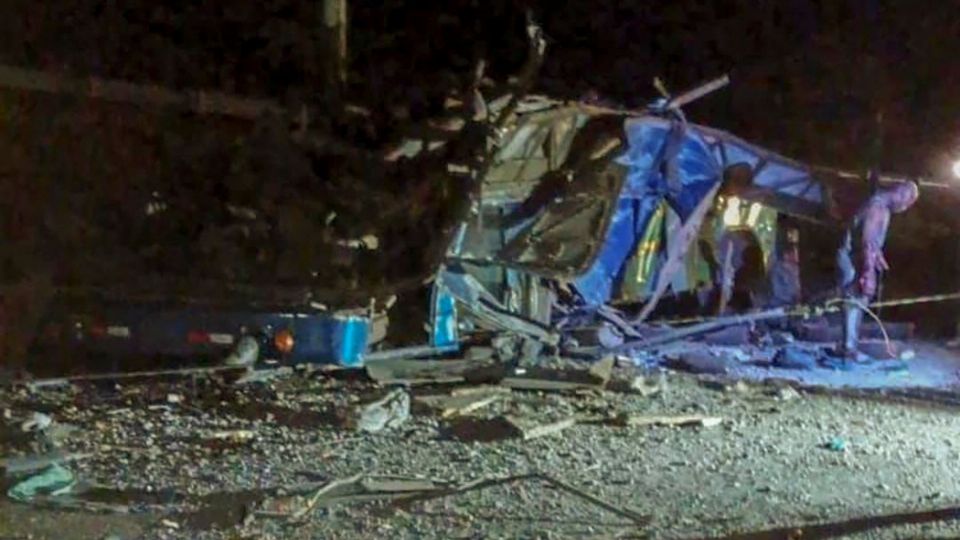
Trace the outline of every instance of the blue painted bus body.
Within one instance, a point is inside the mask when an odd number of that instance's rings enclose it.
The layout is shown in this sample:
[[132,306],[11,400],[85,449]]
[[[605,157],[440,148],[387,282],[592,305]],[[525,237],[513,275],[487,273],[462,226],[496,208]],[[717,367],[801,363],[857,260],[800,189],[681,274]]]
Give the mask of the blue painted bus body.
[[[173,356],[179,357],[208,356],[225,357],[243,335],[255,336],[260,344],[260,357],[277,359],[289,363],[321,363],[352,367],[362,365],[364,355],[368,351],[372,334],[373,321],[369,316],[343,313],[252,310],[228,308],[160,306],[147,304],[97,304],[95,309],[73,310],[64,308],[59,316],[50,317],[43,337],[86,351],[108,355]],[[294,346],[290,354],[281,354],[273,344],[274,333],[285,329],[293,335]]]

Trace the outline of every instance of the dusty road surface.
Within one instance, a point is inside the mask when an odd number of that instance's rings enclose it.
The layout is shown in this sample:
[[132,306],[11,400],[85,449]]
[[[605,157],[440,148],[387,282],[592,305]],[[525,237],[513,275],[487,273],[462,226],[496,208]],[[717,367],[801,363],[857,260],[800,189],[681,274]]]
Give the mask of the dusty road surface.
[[[948,405],[809,393],[782,386],[708,383],[688,375],[649,376],[640,390],[630,388],[635,373],[617,370],[614,388],[563,393],[495,390],[473,410],[455,415],[422,397],[430,393],[448,394],[453,387],[415,387],[411,417],[375,433],[359,431],[344,412],[381,391],[369,382],[298,373],[271,381],[240,386],[215,378],[89,384],[40,389],[7,389],[2,395],[2,456],[6,459],[52,451],[72,454],[61,464],[76,480],[64,493],[15,502],[6,491],[37,472],[6,475],[0,511],[0,539],[263,538],[840,538],[949,538],[960,536],[960,441],[960,414]],[[506,417],[534,427],[550,425],[559,431],[543,434],[504,428]],[[48,416],[50,424],[24,431],[36,411]],[[695,416],[684,425],[661,425],[680,416]],[[550,478],[510,478],[538,473]],[[469,484],[486,478],[505,481]]]

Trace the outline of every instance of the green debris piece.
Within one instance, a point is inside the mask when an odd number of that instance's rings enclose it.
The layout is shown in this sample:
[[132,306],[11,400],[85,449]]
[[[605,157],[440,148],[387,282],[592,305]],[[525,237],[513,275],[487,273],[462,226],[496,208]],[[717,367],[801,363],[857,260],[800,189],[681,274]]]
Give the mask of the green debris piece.
[[846,441],[842,438],[838,437],[834,437],[826,446],[826,448],[832,451],[838,452],[842,452],[846,450],[847,446]]
[[67,493],[72,489],[76,482],[74,474],[68,469],[58,464],[53,464],[43,470],[39,473],[20,482],[9,489],[7,493],[9,497],[21,502],[30,502],[38,495],[46,495],[55,496]]

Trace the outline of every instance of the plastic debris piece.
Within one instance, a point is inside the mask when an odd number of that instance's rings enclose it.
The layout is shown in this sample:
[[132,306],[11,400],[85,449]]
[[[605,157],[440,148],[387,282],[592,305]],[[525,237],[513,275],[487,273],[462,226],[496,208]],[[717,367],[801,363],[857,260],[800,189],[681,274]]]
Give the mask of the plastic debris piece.
[[37,474],[15,485],[8,490],[8,497],[21,502],[30,502],[38,495],[44,495],[57,496],[70,492],[76,482],[74,474],[68,469],[58,464],[53,464]]
[[846,442],[843,438],[839,437],[834,437],[827,443],[826,448],[832,451],[838,452],[842,452],[846,450],[847,446]]

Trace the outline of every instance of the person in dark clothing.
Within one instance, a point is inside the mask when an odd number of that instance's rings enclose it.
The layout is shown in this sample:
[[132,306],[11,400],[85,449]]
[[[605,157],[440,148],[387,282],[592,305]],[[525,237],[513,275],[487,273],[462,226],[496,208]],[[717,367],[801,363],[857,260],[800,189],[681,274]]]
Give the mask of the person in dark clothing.
[[843,309],[843,337],[838,352],[845,358],[854,359],[858,356],[857,352],[859,329],[863,314],[863,309],[876,295],[880,273],[890,269],[882,251],[885,243],[892,214],[904,212],[915,203],[919,196],[918,185],[914,182],[900,182],[890,187],[880,188],[861,206],[848,225],[837,252],[838,284],[844,298]]
[[784,307],[800,303],[802,296],[799,262],[799,232],[795,229],[789,229],[785,235],[783,244],[779,247],[777,255],[769,273],[769,283],[770,293],[767,304],[769,308]]
[[727,314],[728,310],[743,312],[762,306],[762,301],[766,291],[764,254],[756,235],[750,228],[738,227],[726,231],[720,239],[718,249],[720,257],[715,274],[719,292],[719,304],[717,308],[717,315]]

